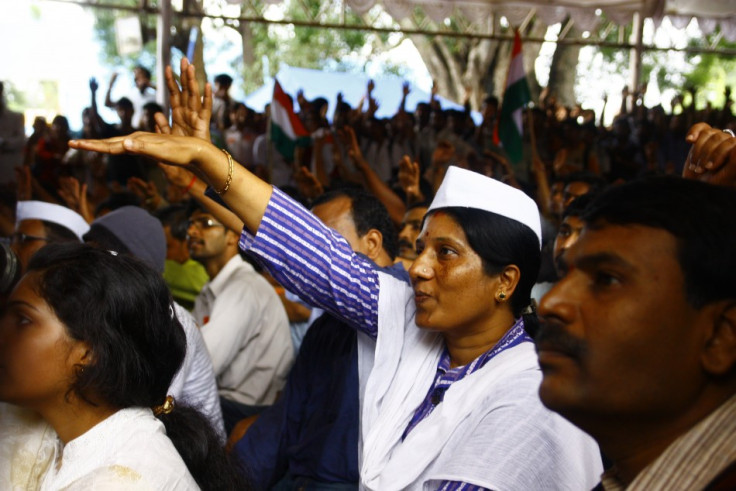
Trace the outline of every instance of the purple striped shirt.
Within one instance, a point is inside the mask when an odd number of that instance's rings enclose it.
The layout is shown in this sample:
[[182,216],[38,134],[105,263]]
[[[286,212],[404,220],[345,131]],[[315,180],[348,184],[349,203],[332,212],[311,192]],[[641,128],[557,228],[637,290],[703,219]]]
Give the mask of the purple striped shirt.
[[[256,236],[244,229],[239,242],[240,247],[254,255],[277,281],[288,290],[296,293],[309,304],[325,309],[375,339],[377,335],[379,282],[375,265],[366,258],[353,252],[347,241],[333,230],[327,227],[313,215],[275,187]],[[449,353],[446,349],[440,359],[435,380],[423,402],[417,409],[405,432],[404,437],[440,403],[445,391],[454,383],[481,368],[499,352],[523,342],[531,341],[524,330],[521,318],[494,347],[467,365],[450,369]],[[438,489],[450,491],[462,490],[479,491],[483,488],[463,482],[443,481]]]

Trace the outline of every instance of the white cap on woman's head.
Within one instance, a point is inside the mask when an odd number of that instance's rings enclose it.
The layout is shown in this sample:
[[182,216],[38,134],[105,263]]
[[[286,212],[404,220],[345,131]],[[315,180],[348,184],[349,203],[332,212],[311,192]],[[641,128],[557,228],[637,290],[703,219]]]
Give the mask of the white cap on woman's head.
[[472,171],[454,166],[450,166],[427,212],[437,209],[449,207],[461,207],[474,208],[492,212],[519,222],[529,227],[537,236],[541,245],[541,223],[538,208],[534,200],[520,190],[493,179]]
[[90,227],[83,217],[74,211],[66,207],[50,203],[39,201],[19,201],[16,206],[16,228],[22,220],[41,220],[54,223],[66,228],[71,231],[82,241],[82,236],[88,231]]

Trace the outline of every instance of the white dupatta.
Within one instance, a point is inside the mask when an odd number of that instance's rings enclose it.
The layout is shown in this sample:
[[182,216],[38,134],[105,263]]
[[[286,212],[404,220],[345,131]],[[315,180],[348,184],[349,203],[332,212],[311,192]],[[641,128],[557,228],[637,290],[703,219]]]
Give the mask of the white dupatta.
[[[536,394],[541,376],[532,344],[524,343],[498,353],[485,366],[452,385],[446,392],[442,403],[413,429],[402,443],[401,438],[417,408],[423,400],[433,382],[444,345],[441,334],[416,328],[413,292],[409,284],[379,272],[379,332],[373,357],[371,344],[359,338],[359,352],[361,385],[366,391],[361,394],[361,489],[380,491],[426,488],[444,480],[468,482],[491,489],[521,489],[548,479],[546,486],[555,489],[590,489],[596,485],[602,470],[597,446],[592,439],[563,419],[543,407]],[[495,428],[510,423],[508,433]],[[375,361],[368,376],[369,361]]]

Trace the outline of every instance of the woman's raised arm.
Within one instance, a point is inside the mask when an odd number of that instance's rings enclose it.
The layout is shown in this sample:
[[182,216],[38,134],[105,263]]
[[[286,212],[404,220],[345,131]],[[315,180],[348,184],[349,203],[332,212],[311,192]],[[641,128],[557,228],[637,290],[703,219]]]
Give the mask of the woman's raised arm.
[[111,154],[128,153],[145,156],[168,164],[183,166],[204,177],[211,187],[217,191],[235,214],[242,220],[250,232],[256,233],[272,192],[271,185],[261,180],[242,166],[232,161],[229,156],[209,142],[195,137],[136,132],[131,135],[100,140],[74,140],[69,143],[72,148]]

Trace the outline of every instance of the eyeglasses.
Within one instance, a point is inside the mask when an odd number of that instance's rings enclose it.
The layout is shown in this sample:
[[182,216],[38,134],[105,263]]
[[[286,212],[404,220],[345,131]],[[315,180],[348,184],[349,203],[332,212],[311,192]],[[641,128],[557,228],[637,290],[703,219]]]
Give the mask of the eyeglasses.
[[190,219],[187,223],[187,227],[195,227],[200,230],[206,230],[218,226],[224,227],[224,225],[212,219],[213,218],[203,216]]
[[15,232],[12,236],[12,243],[17,245],[18,244],[22,244],[31,241],[35,241],[39,240],[42,241],[46,241],[50,240],[46,237],[43,237],[25,234],[20,232]]

